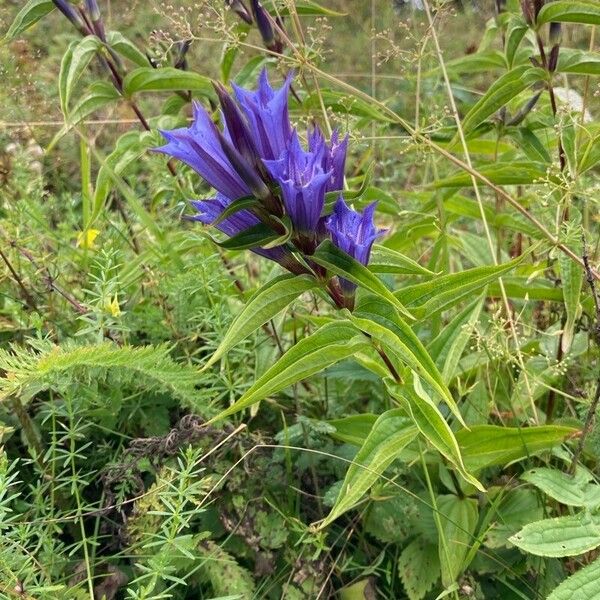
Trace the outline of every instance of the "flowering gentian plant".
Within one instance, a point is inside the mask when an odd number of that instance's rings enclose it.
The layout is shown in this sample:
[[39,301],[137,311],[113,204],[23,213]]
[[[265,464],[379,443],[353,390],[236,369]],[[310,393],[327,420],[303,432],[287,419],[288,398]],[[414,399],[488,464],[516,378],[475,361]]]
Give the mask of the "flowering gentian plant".
[[[274,89],[269,82],[267,72],[263,69],[255,92],[233,85],[234,94],[230,95],[220,84],[214,84],[221,106],[223,129],[218,128],[207,111],[199,104],[194,104],[194,119],[190,127],[161,132],[167,143],[156,150],[183,161],[205,179],[218,192],[214,198],[192,201],[197,213],[192,219],[214,226],[230,238],[229,247],[236,247],[235,240],[257,240],[250,250],[264,257],[275,261],[294,274],[311,273],[319,277],[326,277],[325,271],[311,259],[318,245],[327,239],[361,264],[367,265],[374,240],[384,232],[375,228],[373,221],[375,203],[368,206],[362,214],[349,207],[341,196],[349,137],[341,138],[336,130],[328,143],[317,126],[308,132],[306,149],[289,119],[288,100],[292,79],[290,74],[279,89]],[[327,283],[331,296],[338,305],[352,308],[356,284],[341,278]],[[325,215],[326,193],[341,192],[330,216]]]

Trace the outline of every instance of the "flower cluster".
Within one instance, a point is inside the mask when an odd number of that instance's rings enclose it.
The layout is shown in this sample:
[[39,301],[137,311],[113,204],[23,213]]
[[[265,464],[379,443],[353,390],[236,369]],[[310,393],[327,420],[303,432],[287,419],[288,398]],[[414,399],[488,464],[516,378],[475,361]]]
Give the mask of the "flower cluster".
[[[368,206],[362,214],[348,207],[342,196],[348,137],[342,138],[334,131],[329,142],[316,125],[308,134],[305,148],[291,123],[288,111],[288,100],[292,79],[290,74],[279,89],[274,89],[269,82],[267,72],[262,70],[257,91],[252,91],[233,85],[233,96],[220,85],[214,84],[220,102],[223,125],[222,130],[217,127],[208,112],[199,104],[194,104],[194,118],[190,127],[161,132],[167,143],[156,150],[183,161],[204,178],[218,192],[214,198],[191,202],[197,213],[192,219],[214,226],[231,238],[257,239],[256,245],[251,248],[255,253],[275,261],[293,273],[314,273],[320,276],[325,273],[310,260],[320,242],[326,239],[366,266],[374,240],[384,232],[373,225],[375,203]],[[339,280],[338,304],[352,306],[355,287],[350,281]],[[326,194],[340,192],[331,215],[325,215]]]

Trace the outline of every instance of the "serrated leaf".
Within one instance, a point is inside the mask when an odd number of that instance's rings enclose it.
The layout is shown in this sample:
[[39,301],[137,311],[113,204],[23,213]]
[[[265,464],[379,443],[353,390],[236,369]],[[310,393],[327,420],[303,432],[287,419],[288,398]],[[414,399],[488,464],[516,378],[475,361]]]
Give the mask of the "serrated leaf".
[[164,67],[157,69],[150,67],[140,67],[127,75],[123,82],[123,91],[125,96],[129,97],[136,93],[154,91],[188,91],[196,92],[203,96],[210,97],[214,96],[214,91],[210,79],[199,74],[187,71],[183,71],[172,67]]
[[568,0],[557,0],[547,4],[539,11],[536,21],[538,27],[544,24],[552,22],[567,22],[596,25],[600,25],[600,5],[596,2]]
[[468,552],[474,541],[474,535],[478,519],[478,513],[477,500],[470,498],[460,498],[454,495],[443,495],[435,499],[441,523],[441,529],[439,533],[439,555],[441,567],[442,583],[446,588],[454,583],[466,566],[465,561]]
[[334,274],[345,278],[363,287],[377,296],[384,298],[400,312],[403,316],[413,320],[412,316],[405,308],[402,304],[378,277],[372,273],[369,269],[338,248],[329,240],[325,240],[318,247],[315,252],[311,257],[311,260],[324,267]]
[[600,545],[600,517],[591,515],[585,511],[578,514],[543,520],[528,524],[516,534],[510,538],[510,542],[524,551],[538,556],[553,557],[557,558],[571,556],[576,556],[595,549]]
[[526,458],[559,445],[577,432],[576,428],[567,426],[549,425],[520,428],[489,425],[472,426],[470,430],[464,429],[456,432],[456,438],[459,444],[465,464],[470,470],[475,471],[495,465],[503,465]]
[[429,281],[405,287],[395,292],[395,296],[419,318],[430,318],[440,312],[448,309],[457,303],[471,296],[475,293],[480,293],[486,286],[514,268],[522,262],[523,256],[504,264],[479,267],[437,277]]
[[479,481],[469,473],[465,467],[459,446],[453,432],[436,405],[429,397],[420,384],[417,378],[413,376],[412,381],[404,385],[400,385],[390,379],[385,380],[386,386],[390,395],[402,403],[421,433],[430,444],[455,466],[456,470],[466,481],[482,491],[486,490]]
[[318,286],[318,282],[312,276],[306,275],[295,276],[283,275],[262,286],[248,302],[240,313],[233,321],[217,349],[203,368],[202,371],[206,370],[238,343],[282,311],[294,300],[303,293]]
[[404,448],[416,437],[418,430],[400,409],[392,409],[382,414],[374,424],[364,443],[356,455],[346,474],[340,493],[333,508],[324,520],[319,525],[319,529],[324,528],[357,503]]
[[269,369],[232,405],[217,416],[214,420],[219,420],[240,411],[293,384],[323,370],[332,365],[351,356],[361,350],[369,347],[369,343],[366,337],[347,321],[339,321],[324,325],[313,334],[302,339],[289,350]]
[[465,117],[462,124],[464,132],[468,133],[508,103],[510,100],[536,82],[542,80],[546,76],[542,70],[528,66],[520,66],[509,71],[503,75],[495,82],[491,85],[487,91],[473,107],[469,111]]
[[563,504],[570,506],[594,508],[600,506],[600,486],[595,483],[590,483],[591,477],[583,470],[577,470],[574,476],[555,469],[544,467],[539,467],[526,472],[521,478],[535,486],[548,496]]
[[493,503],[489,508],[493,522],[485,537],[485,546],[492,549],[513,547],[507,539],[518,532],[522,527],[531,522],[543,518],[544,510],[539,498],[539,494],[534,489],[519,488],[515,489],[500,490]]
[[48,14],[54,10],[55,6],[53,0],[29,0],[17,14],[7,31],[5,35],[2,39],[3,44],[10,42],[22,33],[31,27]]
[[600,559],[596,559],[595,561],[575,573],[562,582],[559,586],[552,591],[546,600],[600,600]]
[[437,545],[426,542],[420,535],[403,549],[398,561],[399,575],[409,600],[423,600],[436,582],[440,578],[441,572]]

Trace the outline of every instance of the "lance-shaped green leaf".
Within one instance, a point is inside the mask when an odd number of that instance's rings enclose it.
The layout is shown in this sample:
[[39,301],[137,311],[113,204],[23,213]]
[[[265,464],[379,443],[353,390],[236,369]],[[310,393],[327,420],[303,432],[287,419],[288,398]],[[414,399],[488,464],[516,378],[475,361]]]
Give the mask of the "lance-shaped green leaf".
[[430,317],[453,306],[464,299],[471,297],[475,293],[480,293],[487,284],[496,280],[514,268],[525,258],[522,256],[512,261],[499,265],[477,267],[456,273],[440,276],[426,282],[405,287],[395,292],[395,296],[413,313],[421,318]]
[[272,247],[284,244],[290,239],[292,232],[291,227],[282,223],[285,228],[285,233],[280,233],[275,231],[265,224],[261,222],[221,242],[214,240],[220,247],[230,250],[241,250],[261,247],[266,249]]
[[539,467],[526,472],[521,478],[535,486],[547,495],[561,503],[569,506],[595,508],[600,506],[600,485],[590,482],[593,478],[589,472],[579,468],[573,476],[553,468]]
[[329,515],[319,524],[319,528],[324,528],[357,503],[372,486],[386,469],[400,453],[418,434],[418,430],[404,412],[398,409],[394,409],[385,412],[376,420],[362,446],[356,455],[346,474],[337,499]]
[[457,406],[440,373],[431,357],[415,333],[394,308],[394,306],[375,296],[369,296],[362,299],[355,311],[349,318],[363,331],[382,344],[387,354],[395,359],[397,363],[403,363],[429,383],[449,407],[460,422],[464,424]]
[[401,386],[389,378],[385,380],[386,386],[390,395],[399,401],[409,414],[423,436],[433,446],[448,460],[455,466],[457,471],[466,481],[482,491],[486,490],[479,481],[468,472],[464,465],[459,446],[454,434],[436,405],[424,391],[417,377],[413,376],[413,381]]
[[412,259],[396,251],[381,245],[374,245],[372,249],[369,264],[369,270],[375,273],[392,273],[399,274],[420,275],[428,277],[432,277],[436,274],[424,267]]
[[576,428],[567,426],[549,425],[522,428],[506,427],[491,425],[472,426],[470,430],[464,429],[457,432],[456,437],[460,446],[464,462],[469,470],[474,471],[496,465],[503,466],[509,463],[527,458],[542,451],[550,449],[562,443],[577,432]]
[[242,410],[295,383],[313,375],[340,361],[350,357],[355,353],[369,347],[369,340],[348,321],[338,321],[325,325],[311,335],[301,340],[289,350],[269,369],[232,405],[212,420],[219,420]]
[[[565,323],[561,340],[561,346],[563,354],[567,354],[571,348],[575,333],[576,322],[579,315],[580,298],[583,281],[583,268],[561,252],[558,258],[559,259],[562,288],[566,315]],[[577,247],[571,248],[579,255],[581,255],[581,244],[577,244]]]
[[128,132],[119,139],[114,149],[103,161],[96,180],[92,213],[88,227],[101,214],[111,189],[115,185],[118,178],[122,172],[135,163],[136,160],[145,153],[148,148],[155,144],[151,136],[147,135],[141,135],[137,132]]
[[76,84],[94,56],[102,44],[100,40],[95,36],[90,35],[78,41],[72,42],[65,53],[62,60],[59,75],[59,93],[62,112],[66,117],[68,114],[68,107]]
[[345,278],[373,293],[374,294],[387,300],[404,316],[412,320],[414,319],[402,304],[377,276],[372,273],[369,269],[354,259],[345,252],[338,248],[329,240],[325,240],[319,246],[315,252],[311,257],[311,260],[324,267],[334,274]]
[[600,58],[596,52],[591,52],[573,49],[561,48],[558,61],[557,72],[590,75],[600,75]]
[[600,25],[600,3],[589,1],[561,0],[548,3],[541,9],[537,16],[536,23],[538,27],[544,24],[552,22],[567,22],[596,25]]
[[106,35],[107,44],[116,52],[127,59],[141,67],[149,67],[149,62],[147,56],[130,40],[124,36],[120,31],[108,31]]
[[600,558],[576,572],[565,580],[557,587],[552,592],[546,600],[598,600],[600,597]]
[[459,576],[468,565],[465,564],[468,552],[474,541],[478,517],[478,503],[476,499],[470,498],[460,498],[454,495],[444,495],[437,498],[436,502],[442,529],[438,532],[439,538],[438,548],[441,567],[442,582],[445,587],[449,587]]
[[591,551],[600,546],[600,517],[586,512],[582,512],[577,514],[533,522],[525,526],[516,534],[509,538],[510,542],[524,551],[538,556],[557,557],[576,556]]
[[318,286],[318,283],[313,276],[305,275],[296,276],[284,275],[274,279],[259,289],[248,302],[232,323],[217,349],[203,368],[202,371],[206,370],[238,343],[285,309],[289,304],[303,293]]
[[181,70],[171,67],[163,67],[159,69],[155,69],[151,67],[140,67],[127,75],[124,80],[123,85],[124,94],[128,97],[138,92],[183,91],[189,90],[206,97],[214,97],[214,91],[210,79],[196,73]]
[[2,40],[3,45],[9,42],[37,23],[41,19],[52,11],[55,7],[53,0],[29,0],[17,14]]
[[359,446],[362,446],[372,429],[374,424],[378,418],[376,414],[362,414],[352,415],[338,419],[330,420],[326,422],[335,428],[335,432],[329,434],[330,436],[339,441],[344,443],[348,443]]
[[465,117],[462,124],[464,132],[468,133],[504,106],[517,95],[530,86],[544,78],[545,74],[543,70],[529,66],[521,66],[507,72],[497,80],[471,109]]
[[55,135],[46,149],[48,154],[60,140],[76,125],[96,111],[107,106],[120,98],[119,94],[113,85],[107,82],[101,81],[95,81],[89,88],[78,100],[65,116],[66,122],[59,132]]
[[447,384],[451,381],[455,373],[457,365],[472,334],[472,329],[479,318],[485,297],[482,296],[469,304],[448,323],[434,340],[428,346],[428,350],[437,366],[441,370],[443,380]]
[[508,65],[512,68],[514,60],[517,50],[529,28],[527,24],[521,15],[513,15],[509,20],[505,37],[505,52]]

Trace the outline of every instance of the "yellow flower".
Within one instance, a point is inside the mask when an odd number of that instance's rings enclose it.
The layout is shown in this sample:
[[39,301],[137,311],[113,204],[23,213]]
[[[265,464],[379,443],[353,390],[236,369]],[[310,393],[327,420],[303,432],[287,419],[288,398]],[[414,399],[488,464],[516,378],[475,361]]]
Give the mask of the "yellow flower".
[[116,294],[112,300],[108,299],[105,302],[105,310],[110,313],[113,317],[117,317],[121,315],[121,312],[119,304],[117,295]]
[[95,249],[95,241],[100,232],[99,230],[93,229],[88,229],[83,231],[78,234],[77,242],[77,246],[86,249]]

